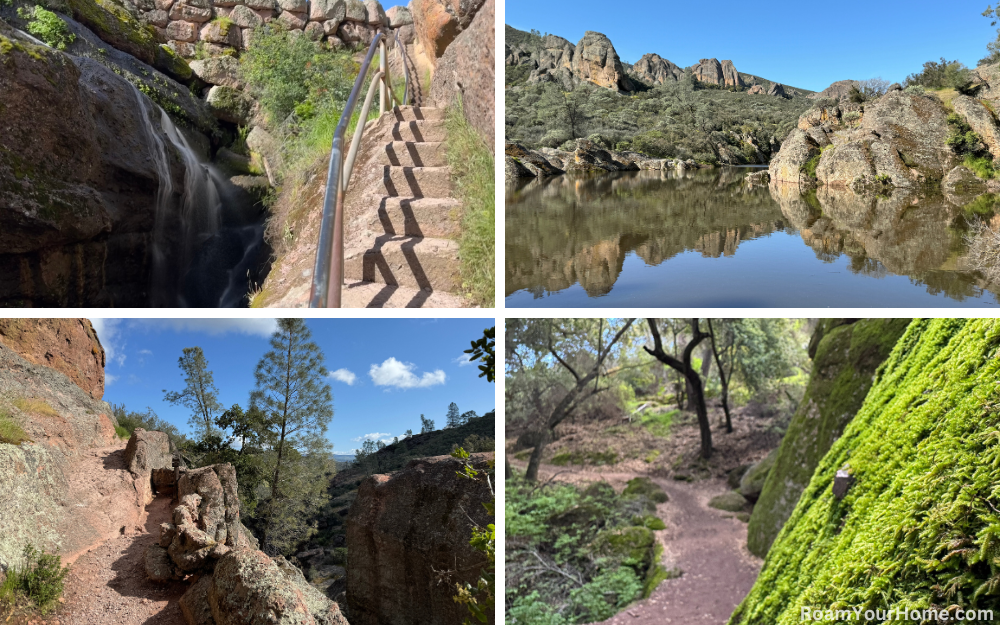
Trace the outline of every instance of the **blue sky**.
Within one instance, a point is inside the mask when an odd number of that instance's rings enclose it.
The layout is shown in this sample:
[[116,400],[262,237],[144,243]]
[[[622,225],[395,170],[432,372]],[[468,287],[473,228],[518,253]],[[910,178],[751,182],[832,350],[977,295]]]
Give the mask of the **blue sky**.
[[[420,432],[420,413],[434,420],[438,428],[443,427],[449,402],[455,402],[462,412],[474,410],[481,415],[495,408],[495,386],[478,377],[478,370],[462,352],[489,327],[495,324],[494,319],[382,319],[308,319],[307,324],[324,354],[334,398],[334,417],[327,433],[336,454],[351,454],[366,437],[387,440],[410,429]],[[268,340],[275,327],[274,319],[92,319],[107,355],[105,400],[141,412],[149,405],[161,417],[187,433],[188,410],[163,402],[163,390],[182,391],[185,383],[177,362],[184,347],[202,347],[225,407],[237,403],[245,407],[254,384],[253,371],[268,347]]]
[[986,44],[996,38],[996,28],[981,14],[988,6],[987,0],[908,1],[846,0],[831,3],[790,1],[734,2],[725,0],[710,2],[635,2],[613,6],[593,0],[505,0],[505,22],[516,28],[555,34],[577,43],[588,29],[607,34],[622,60],[635,63],[646,52],[656,53],[684,68],[703,58],[731,59],[739,70],[804,89],[821,90],[836,80],[880,77],[901,82],[908,74],[920,71],[925,60],[957,59],[972,67],[986,54]]

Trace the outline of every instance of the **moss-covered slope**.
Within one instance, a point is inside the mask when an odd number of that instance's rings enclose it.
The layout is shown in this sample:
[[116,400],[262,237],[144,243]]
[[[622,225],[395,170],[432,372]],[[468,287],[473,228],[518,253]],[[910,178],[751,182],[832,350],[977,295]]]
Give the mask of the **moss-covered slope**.
[[888,356],[909,323],[909,319],[870,319],[866,320],[824,319],[815,330],[809,347],[814,366],[805,394],[782,441],[773,469],[769,472],[748,526],[748,549],[761,558],[765,555],[795,506],[818,464],[861,406],[871,386],[876,369]]
[[[730,624],[799,623],[803,607],[827,610],[861,607],[861,622],[865,622],[864,610],[952,609],[952,621],[958,609],[992,609],[994,616],[1000,614],[1000,360],[1000,320],[937,319],[913,321],[880,371],[861,409],[822,460],[788,522],[773,545],[754,588],[731,618]],[[847,464],[857,480],[841,501],[836,501],[831,488],[835,472]],[[978,616],[964,622],[987,622]],[[894,622],[920,622],[915,620],[893,618]]]

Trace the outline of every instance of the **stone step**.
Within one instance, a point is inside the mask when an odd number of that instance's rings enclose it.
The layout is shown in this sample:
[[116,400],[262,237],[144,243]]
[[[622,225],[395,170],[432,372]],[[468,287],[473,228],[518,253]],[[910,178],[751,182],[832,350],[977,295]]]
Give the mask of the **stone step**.
[[342,306],[348,308],[460,308],[469,306],[463,298],[455,294],[442,291],[431,291],[372,282],[359,281],[355,282],[346,281],[342,293]]
[[393,125],[392,132],[392,137],[394,141],[416,142],[434,142],[446,140],[446,129],[444,120],[418,120],[416,121],[401,121]]
[[431,107],[411,106],[395,107],[392,111],[394,118],[399,121],[432,120],[443,120],[446,115],[445,109]]
[[385,197],[373,198],[373,204],[378,204],[378,210],[371,218],[368,225],[371,230],[381,230],[391,235],[420,236],[453,239],[458,238],[461,232],[462,204],[459,200],[448,198]]
[[455,292],[461,287],[459,252],[458,242],[447,239],[385,235],[378,237],[373,247],[363,250],[357,248],[345,251],[345,280],[373,282],[395,286],[401,286],[425,290]]
[[383,182],[387,195],[396,197],[433,198],[446,198],[451,196],[452,186],[450,167],[414,167],[392,166],[386,165],[383,169]]
[[381,155],[381,163],[396,166],[423,167],[434,167],[447,166],[447,144],[443,142],[411,142],[395,141],[385,145],[384,151]]

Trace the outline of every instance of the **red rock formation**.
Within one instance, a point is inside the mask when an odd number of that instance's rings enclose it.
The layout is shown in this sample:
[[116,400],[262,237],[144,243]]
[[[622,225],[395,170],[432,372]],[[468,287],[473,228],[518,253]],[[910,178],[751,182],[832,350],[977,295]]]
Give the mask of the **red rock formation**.
[[[470,546],[471,519],[483,527],[492,521],[481,504],[491,499],[487,486],[456,476],[461,464],[448,455],[411,461],[405,469],[393,475],[375,475],[363,481],[346,520],[348,553],[365,555],[350,561],[347,596],[351,625],[431,625],[460,623],[469,616],[465,607],[453,601],[455,583],[475,582],[485,562],[481,554]],[[493,453],[472,454],[474,465],[482,470],[494,457]]]
[[54,369],[64,374],[94,399],[99,400],[103,397],[104,381],[105,353],[89,320],[85,319],[0,319],[0,343],[12,349],[27,361]]
[[495,45],[495,0],[487,0],[466,30],[462,31],[440,58],[432,81],[431,96],[436,106],[445,107],[453,103],[459,94],[462,98],[465,116],[483,138],[491,151],[495,150]]

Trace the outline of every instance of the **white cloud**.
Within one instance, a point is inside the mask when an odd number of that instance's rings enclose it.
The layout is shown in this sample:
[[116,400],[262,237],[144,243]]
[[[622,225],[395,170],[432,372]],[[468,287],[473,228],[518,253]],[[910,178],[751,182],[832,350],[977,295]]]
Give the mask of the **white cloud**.
[[230,333],[237,333],[265,337],[270,337],[277,328],[277,319],[249,318],[214,318],[204,319],[170,318],[168,319],[144,319],[134,320],[137,324],[149,329],[168,329],[180,331],[202,332],[213,336]]
[[474,365],[476,361],[470,360],[470,354],[463,354],[459,356],[452,361],[461,367]]
[[366,440],[382,440],[386,441],[391,442],[391,433],[383,433],[375,432],[351,439],[355,442],[362,442]]
[[141,355],[151,355],[154,353],[150,350],[146,349],[143,349],[138,352]]
[[92,318],[90,320],[98,336],[98,338],[105,351],[107,361],[115,363],[119,366],[123,366],[126,358],[124,351],[125,343],[121,337],[122,319],[110,319]]
[[424,372],[421,377],[414,373],[416,365],[402,362],[391,356],[380,365],[371,365],[369,374],[376,386],[383,386],[394,387],[403,389],[428,387],[445,383],[447,375],[441,370],[436,370],[432,372]]
[[347,384],[352,387],[357,377],[354,373],[347,369],[341,368],[328,374],[330,378]]
[[105,385],[106,387],[112,385],[118,378],[118,376],[117,376],[105,373]]

